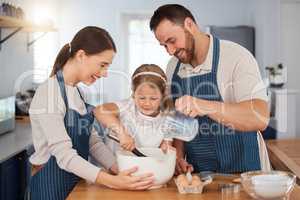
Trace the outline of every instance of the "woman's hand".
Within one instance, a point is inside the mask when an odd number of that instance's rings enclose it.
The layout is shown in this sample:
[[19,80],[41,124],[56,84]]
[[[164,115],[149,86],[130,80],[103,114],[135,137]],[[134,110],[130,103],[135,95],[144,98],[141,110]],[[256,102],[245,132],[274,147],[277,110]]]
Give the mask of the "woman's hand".
[[128,134],[126,133],[122,133],[124,134],[119,134],[120,146],[124,149],[128,151],[132,151],[135,147],[135,142],[133,138]]
[[114,175],[118,174],[119,172],[118,168],[117,163],[115,163],[109,168],[109,172]]
[[99,173],[96,182],[98,184],[104,185],[108,187],[113,189],[134,190],[145,190],[153,186],[154,180],[153,174],[150,173],[137,176],[133,176],[132,174],[137,171],[138,167],[133,167],[133,168],[120,172],[118,175],[114,176],[109,174],[102,170]]

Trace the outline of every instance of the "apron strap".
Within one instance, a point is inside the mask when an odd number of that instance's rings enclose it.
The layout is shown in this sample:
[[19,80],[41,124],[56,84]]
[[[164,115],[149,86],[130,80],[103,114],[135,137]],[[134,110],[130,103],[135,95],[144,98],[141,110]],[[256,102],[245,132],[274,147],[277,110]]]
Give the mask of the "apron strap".
[[81,98],[85,105],[87,112],[87,113],[91,113],[94,109],[96,107],[85,102],[85,98],[84,100],[83,96],[78,87],[76,87],[79,94]]
[[220,51],[220,42],[218,38],[214,37],[213,38],[213,53],[214,51],[213,56],[212,67],[212,71],[213,73],[217,73],[219,63]]
[[57,79],[59,84],[61,94],[63,98],[66,108],[67,110],[69,107],[69,106],[66,93],[65,84],[63,76],[62,70],[58,70],[60,71],[57,71],[56,76]]

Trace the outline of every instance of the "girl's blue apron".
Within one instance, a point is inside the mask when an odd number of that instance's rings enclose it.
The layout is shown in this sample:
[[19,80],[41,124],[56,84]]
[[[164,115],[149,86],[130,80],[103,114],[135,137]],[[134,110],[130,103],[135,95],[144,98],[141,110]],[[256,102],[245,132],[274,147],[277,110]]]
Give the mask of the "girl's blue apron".
[[[257,170],[261,168],[260,163],[259,152],[256,132],[242,132],[234,130],[213,120],[206,116],[198,117],[199,127],[199,132],[195,138],[190,142],[185,142],[185,150],[188,162],[193,165],[195,172],[206,171],[212,171],[226,173],[234,173],[252,170]],[[212,101],[223,101],[218,88],[217,81],[217,73],[219,61],[220,47],[220,42],[218,38],[213,37],[213,54],[212,69],[210,73],[185,78],[181,78],[177,75],[181,64],[178,60],[172,79],[171,91],[174,100],[184,95],[188,95]]]
[[[80,179],[79,177],[60,168],[58,165],[55,157],[51,156],[47,163],[43,167],[40,171],[38,171],[35,175],[31,177],[30,184],[30,191],[29,195],[31,200],[64,200],[72,190],[76,184]],[[94,119],[92,112],[93,107],[87,104],[86,103],[87,114],[82,115],[76,111],[69,108],[65,87],[62,71],[58,71],[56,75],[60,88],[61,95],[62,95],[66,108],[66,113],[64,118],[64,122],[67,132],[71,139],[73,147],[82,158],[88,160],[89,150],[89,141],[90,133]],[[84,101],[80,93],[79,93],[83,101]],[[53,127],[53,131],[55,131],[55,127]]]

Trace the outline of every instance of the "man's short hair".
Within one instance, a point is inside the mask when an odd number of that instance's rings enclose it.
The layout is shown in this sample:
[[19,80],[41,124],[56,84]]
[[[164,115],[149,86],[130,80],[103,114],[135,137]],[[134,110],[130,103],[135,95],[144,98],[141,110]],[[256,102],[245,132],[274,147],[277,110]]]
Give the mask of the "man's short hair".
[[195,19],[189,10],[183,6],[178,4],[168,4],[161,6],[156,10],[154,12],[153,16],[151,17],[150,24],[150,29],[151,31],[155,31],[160,22],[166,19],[172,22],[177,24],[182,25],[184,24],[184,20],[188,17],[190,18],[196,23]]

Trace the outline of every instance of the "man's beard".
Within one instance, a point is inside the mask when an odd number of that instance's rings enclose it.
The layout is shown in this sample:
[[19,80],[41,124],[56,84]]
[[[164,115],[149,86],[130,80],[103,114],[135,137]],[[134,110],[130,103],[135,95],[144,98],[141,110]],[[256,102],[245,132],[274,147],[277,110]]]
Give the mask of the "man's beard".
[[[176,50],[175,55],[179,60],[181,62],[186,64],[190,64],[193,58],[194,58],[195,48],[195,40],[192,34],[185,30],[185,38],[186,44],[185,48],[183,48]],[[185,56],[183,57],[178,56],[183,53],[185,53]]]

